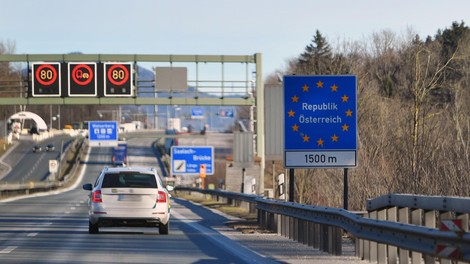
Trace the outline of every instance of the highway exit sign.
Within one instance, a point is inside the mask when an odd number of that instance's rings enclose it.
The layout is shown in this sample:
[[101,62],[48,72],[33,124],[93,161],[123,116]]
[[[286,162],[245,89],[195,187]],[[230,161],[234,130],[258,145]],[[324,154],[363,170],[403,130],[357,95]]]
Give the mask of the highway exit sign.
[[205,174],[210,175],[214,174],[214,148],[211,146],[171,146],[171,171],[172,175],[200,175],[201,171],[201,167],[205,169]]
[[357,111],[356,76],[340,76],[320,75],[318,76],[284,76],[284,83],[284,157],[285,167],[292,168],[337,167],[357,167]]

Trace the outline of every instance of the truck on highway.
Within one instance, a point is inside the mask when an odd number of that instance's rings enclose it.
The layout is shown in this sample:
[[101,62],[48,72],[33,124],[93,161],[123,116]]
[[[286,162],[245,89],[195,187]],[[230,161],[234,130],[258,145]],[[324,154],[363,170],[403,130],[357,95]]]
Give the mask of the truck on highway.
[[119,142],[117,146],[113,147],[112,152],[112,161],[113,167],[123,167],[127,166],[127,143],[125,142]]

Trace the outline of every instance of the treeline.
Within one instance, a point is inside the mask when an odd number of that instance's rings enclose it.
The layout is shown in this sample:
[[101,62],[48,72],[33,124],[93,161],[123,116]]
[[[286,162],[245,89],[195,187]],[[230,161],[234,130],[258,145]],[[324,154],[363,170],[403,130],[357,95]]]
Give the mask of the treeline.
[[[453,22],[450,28],[438,31],[434,37],[429,36],[424,40],[410,30],[402,36],[390,31],[383,31],[372,35],[370,39],[364,42],[340,41],[333,47],[319,31],[314,35],[312,41],[298,57],[290,60],[286,69],[279,73],[287,75],[356,75],[358,82],[358,167],[349,171],[349,209],[364,209],[366,199],[390,193],[399,193],[454,196],[470,196],[470,182],[470,29],[463,23]],[[296,169],[295,176],[296,202],[343,207],[343,169]],[[278,82],[277,74],[273,73],[264,84],[274,84]]]

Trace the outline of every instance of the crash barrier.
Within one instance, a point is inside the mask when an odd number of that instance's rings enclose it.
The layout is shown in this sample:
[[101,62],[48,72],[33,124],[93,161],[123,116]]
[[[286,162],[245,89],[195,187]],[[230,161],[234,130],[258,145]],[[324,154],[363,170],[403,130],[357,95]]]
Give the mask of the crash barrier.
[[74,146],[78,149],[78,155],[73,160],[73,164],[70,164],[71,169],[69,170],[67,174],[62,177],[58,177],[55,179],[51,179],[43,181],[37,182],[29,181],[31,182],[4,183],[0,184],[0,198],[21,195],[27,195],[41,192],[45,192],[55,190],[62,187],[66,185],[75,174],[78,168],[85,148],[84,145],[84,140],[80,139],[75,139],[73,143],[66,145],[64,150],[60,159],[59,165],[59,169],[62,173],[65,169],[68,161],[67,158],[71,151]]
[[[470,199],[459,197],[427,196],[397,194],[390,194],[373,199],[367,200],[367,208],[368,212],[366,217],[380,221],[399,222],[405,226],[422,226],[437,233],[438,237],[434,238],[431,234],[421,237],[416,237],[414,241],[409,238],[401,237],[411,243],[421,244],[427,250],[420,250],[410,251],[408,247],[393,246],[388,243],[379,243],[358,239],[356,249],[357,256],[370,261],[381,263],[410,263],[423,263],[454,263],[450,259],[470,261],[470,249],[469,242],[470,236],[468,232],[470,207]],[[399,239],[399,237],[390,237],[390,239]]]
[[188,187],[183,187],[177,186],[175,188],[175,192],[186,192],[193,196],[192,192],[201,194],[206,196],[206,198],[233,206],[237,207],[244,208],[251,213],[256,213],[256,201],[257,195],[237,193],[235,192],[221,191],[215,190],[194,188]]
[[[450,263],[455,260],[470,262],[470,235],[467,231],[468,223],[468,215],[466,211],[470,210],[470,198],[437,197],[406,195],[391,195],[368,201],[368,213],[363,216],[343,209],[299,204],[295,203],[269,199],[257,196],[221,191],[182,187],[175,187],[176,191],[196,192],[209,195],[215,200],[225,199],[232,204],[234,199],[250,203],[255,207],[258,213],[258,224],[278,234],[329,253],[335,255],[342,255],[342,236],[344,232],[356,240],[356,253],[359,258],[378,263],[410,263]],[[439,223],[439,228],[429,226],[432,219],[445,221]],[[399,216],[404,222],[396,222],[394,215]],[[454,226],[465,226],[462,230]],[[406,219],[412,220],[407,223]]]

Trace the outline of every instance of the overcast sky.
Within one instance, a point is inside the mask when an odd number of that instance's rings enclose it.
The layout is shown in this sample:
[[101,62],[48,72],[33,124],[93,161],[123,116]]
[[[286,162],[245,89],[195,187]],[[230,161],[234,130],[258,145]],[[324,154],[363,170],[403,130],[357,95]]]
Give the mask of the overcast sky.
[[405,32],[410,27],[423,38],[429,35],[434,36],[438,29],[449,28],[453,21],[470,23],[470,0],[398,0],[392,1],[364,0],[350,1],[330,0],[326,1],[304,0],[127,0],[0,0],[0,41],[13,41],[16,45],[16,54],[61,53],[76,52],[110,54],[188,54],[249,55],[259,52],[263,57],[263,76],[284,68],[288,59],[298,56],[311,41],[317,29],[332,43],[339,39],[356,40],[361,41],[370,37],[372,33],[384,30],[391,30],[399,34]]

